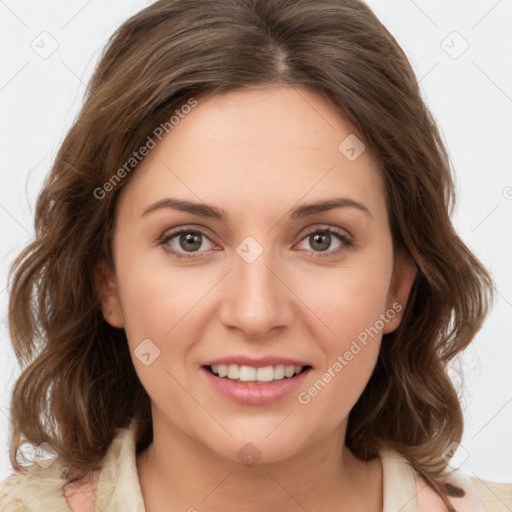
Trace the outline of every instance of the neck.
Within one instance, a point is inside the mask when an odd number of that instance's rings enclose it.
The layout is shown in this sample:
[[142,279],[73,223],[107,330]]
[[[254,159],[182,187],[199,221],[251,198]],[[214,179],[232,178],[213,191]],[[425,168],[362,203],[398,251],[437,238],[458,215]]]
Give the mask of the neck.
[[260,463],[250,466],[224,458],[186,436],[183,432],[170,429],[167,423],[164,429],[154,429],[154,441],[145,451],[137,455],[137,466],[146,512],[154,512],[158,510],[215,512],[222,510],[237,512],[259,512],[263,509],[290,512],[300,510],[313,510],[320,512],[370,511],[382,510],[382,469],[379,458],[366,462],[357,459],[344,444],[346,423],[328,437],[299,451],[286,459],[271,463]]

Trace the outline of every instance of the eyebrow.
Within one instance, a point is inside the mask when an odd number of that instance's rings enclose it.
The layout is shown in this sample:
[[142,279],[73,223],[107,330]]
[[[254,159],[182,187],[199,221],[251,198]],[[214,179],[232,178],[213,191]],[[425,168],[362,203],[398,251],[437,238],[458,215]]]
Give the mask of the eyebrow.
[[[144,209],[140,216],[143,217],[153,212],[164,208],[168,208],[186,212],[203,217],[216,219],[223,222],[228,221],[228,214],[221,208],[203,203],[198,203],[176,198],[165,198],[152,204]],[[292,211],[289,217],[293,219],[301,218],[306,216],[331,210],[337,208],[342,208],[351,207],[363,212],[370,217],[373,218],[369,209],[361,203],[347,197],[339,197],[301,205]]]

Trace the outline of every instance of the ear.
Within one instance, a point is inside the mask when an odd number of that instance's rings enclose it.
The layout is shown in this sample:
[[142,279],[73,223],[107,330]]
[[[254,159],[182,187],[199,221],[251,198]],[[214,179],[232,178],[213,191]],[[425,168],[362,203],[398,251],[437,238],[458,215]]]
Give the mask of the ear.
[[390,318],[381,332],[385,334],[392,332],[397,329],[400,324],[403,317],[412,286],[417,274],[417,268],[409,252],[402,248],[397,249],[391,282],[388,294],[387,311],[386,316]]
[[118,287],[115,273],[108,262],[103,258],[98,261],[93,270],[95,287],[100,302],[103,315],[107,322],[114,327],[119,328],[124,328],[124,319],[121,306]]

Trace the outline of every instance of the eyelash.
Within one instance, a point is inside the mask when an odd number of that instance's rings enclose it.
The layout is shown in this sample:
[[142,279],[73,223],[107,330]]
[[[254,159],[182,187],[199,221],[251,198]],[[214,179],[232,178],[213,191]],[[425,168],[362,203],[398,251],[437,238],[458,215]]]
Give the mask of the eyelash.
[[[350,238],[341,232],[333,228],[327,227],[329,228],[317,228],[310,231],[303,236],[300,241],[300,243],[315,233],[327,233],[336,237],[342,242],[341,246],[334,250],[328,251],[309,251],[319,258],[330,256],[336,256],[344,251],[353,247],[354,243]],[[203,231],[197,228],[192,229],[182,229],[163,236],[159,241],[159,245],[166,246],[169,242],[169,241],[178,235],[185,233],[201,235],[209,240],[209,236]],[[198,258],[194,255],[199,253],[190,253],[190,255],[186,255],[168,247],[164,247],[164,249],[178,259],[183,259]]]

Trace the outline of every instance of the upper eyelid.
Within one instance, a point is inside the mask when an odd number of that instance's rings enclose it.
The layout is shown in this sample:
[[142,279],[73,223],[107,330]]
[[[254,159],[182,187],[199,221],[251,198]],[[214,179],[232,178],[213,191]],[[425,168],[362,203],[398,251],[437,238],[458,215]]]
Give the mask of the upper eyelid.
[[213,242],[212,238],[207,229],[203,227],[190,227],[184,226],[186,227],[181,227],[169,230],[164,232],[163,235],[158,239],[163,240],[173,238],[179,234],[190,232],[196,232],[208,238]]
[[[206,236],[210,237],[212,235],[209,234],[210,230],[206,227],[193,225],[187,225],[174,228],[170,228],[164,232],[161,238],[166,238],[170,236],[173,236],[182,232],[197,231]],[[318,230],[318,231],[330,229],[336,231],[341,231],[346,232],[348,236],[352,237],[353,235],[345,228],[341,228],[330,224],[324,223],[314,223],[310,226],[308,226],[301,229],[300,232],[304,232],[304,237],[311,232]],[[212,237],[215,238],[215,235]]]

